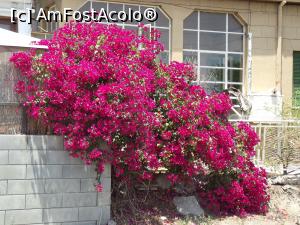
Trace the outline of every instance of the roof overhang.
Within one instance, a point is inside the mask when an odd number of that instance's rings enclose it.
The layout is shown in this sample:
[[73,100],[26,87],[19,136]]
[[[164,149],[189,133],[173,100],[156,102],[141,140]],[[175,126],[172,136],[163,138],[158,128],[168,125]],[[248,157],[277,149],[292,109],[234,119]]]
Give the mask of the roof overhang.
[[40,41],[40,39],[39,39],[22,34],[14,32],[4,29],[0,28],[0,46],[2,50],[4,49],[8,50],[10,48],[29,48],[44,49],[48,49],[48,47],[44,45],[39,45],[36,43]]

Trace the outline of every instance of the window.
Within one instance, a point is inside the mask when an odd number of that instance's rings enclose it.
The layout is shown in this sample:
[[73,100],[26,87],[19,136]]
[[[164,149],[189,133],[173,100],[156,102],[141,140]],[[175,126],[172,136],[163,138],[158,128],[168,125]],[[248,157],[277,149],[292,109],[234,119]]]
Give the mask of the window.
[[[52,16],[51,21],[43,21],[45,20],[38,21],[34,19],[33,18],[32,25],[32,36],[33,36],[40,39],[50,39],[53,37],[53,33],[59,28],[59,21],[53,18],[55,16]],[[51,6],[47,8],[47,12],[54,12],[59,11],[56,6],[57,5],[51,5]],[[39,9],[35,11],[36,13],[40,10]]]
[[293,101],[294,99],[293,105],[296,107],[300,107],[300,51],[297,51],[293,53]]
[[17,24],[11,23],[10,18],[8,17],[1,17],[0,15],[0,28],[5,29],[12,31],[17,32]]
[[[170,47],[171,49],[170,42],[170,20],[164,12],[158,7],[153,6],[149,6],[130,4],[115,3],[96,1],[87,1],[78,11],[88,11],[92,9],[99,12],[103,7],[108,14],[111,11],[123,11],[127,12],[131,9],[134,11],[139,11],[143,14],[144,10],[150,7],[155,9],[158,15],[158,19],[154,22],[150,22],[146,20],[140,22],[146,25],[151,25],[151,27],[157,29],[161,34],[160,41],[164,46],[164,50],[159,56],[162,61],[166,63],[170,62]],[[137,31],[139,23],[135,22],[125,22],[119,21],[121,22],[113,23],[115,24],[122,27],[122,28]]]
[[184,20],[183,43],[183,61],[191,63],[195,65],[197,70],[197,80],[194,82],[203,86],[207,91],[209,93],[213,91],[218,92],[233,87],[242,91],[243,83],[244,53],[244,29],[240,22],[236,19],[234,15],[227,13],[215,13],[195,11]]
[[[54,20],[50,21],[52,22],[47,22],[47,32],[52,33],[57,29],[58,29],[59,25],[59,22]],[[53,5],[49,7],[48,11],[58,11],[56,5]]]

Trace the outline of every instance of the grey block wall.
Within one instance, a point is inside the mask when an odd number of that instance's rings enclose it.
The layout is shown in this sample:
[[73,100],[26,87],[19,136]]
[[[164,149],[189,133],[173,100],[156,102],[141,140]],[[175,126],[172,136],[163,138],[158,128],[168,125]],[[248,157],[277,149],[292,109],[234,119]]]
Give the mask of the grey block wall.
[[63,138],[56,136],[11,135],[0,135],[0,225],[47,225],[91,225],[106,224],[110,218],[111,170],[109,165],[106,165],[105,170],[101,177],[104,188],[102,193],[96,193],[94,186],[96,175],[94,166],[86,166],[78,159],[71,158],[64,149],[63,144]]

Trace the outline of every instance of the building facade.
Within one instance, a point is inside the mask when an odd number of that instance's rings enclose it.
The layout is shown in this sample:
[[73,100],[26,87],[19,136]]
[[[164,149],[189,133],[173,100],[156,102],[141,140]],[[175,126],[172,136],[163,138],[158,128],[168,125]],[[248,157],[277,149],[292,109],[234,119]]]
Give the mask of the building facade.
[[[32,1],[30,0],[16,0],[10,1],[2,0],[4,1],[0,1],[0,28],[2,28],[6,29],[25,34],[30,35],[32,30],[31,29],[31,25],[29,24],[23,23],[21,22],[11,23],[11,9],[14,8],[18,10],[19,11],[25,11],[25,9],[33,7],[32,6]],[[21,18],[26,19],[26,15],[25,15]]]
[[[75,10],[84,10],[104,8],[108,11],[113,10],[126,10],[130,8],[142,11],[149,7],[155,8],[158,13],[158,20],[150,25],[161,32],[161,40],[165,46],[165,50],[160,56],[162,60],[167,62],[171,60],[190,62],[194,64],[198,76],[194,83],[202,85],[209,91],[219,91],[231,88],[239,89],[252,103],[252,110],[250,119],[257,120],[276,120],[280,118],[282,105],[300,106],[299,102],[300,76],[300,0],[285,1],[273,0],[178,0],[126,0],[102,1],[94,0],[90,1],[84,0],[36,0],[32,2],[35,9],[42,8],[61,11],[65,8],[71,8]],[[40,23],[40,32],[52,33],[61,24]],[[126,29],[137,29],[137,24],[125,23],[118,24]],[[36,37],[39,33],[33,33]]]

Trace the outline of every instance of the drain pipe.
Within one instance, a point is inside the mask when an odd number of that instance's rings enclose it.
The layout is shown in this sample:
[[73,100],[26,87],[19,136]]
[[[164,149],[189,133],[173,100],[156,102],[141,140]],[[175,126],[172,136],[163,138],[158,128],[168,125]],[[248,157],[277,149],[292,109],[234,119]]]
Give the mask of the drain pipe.
[[282,27],[283,7],[287,2],[288,1],[284,0],[279,4],[278,9],[278,16],[277,35],[277,48],[276,67],[276,85],[275,92],[277,92],[277,94],[279,90],[281,95],[282,93]]

